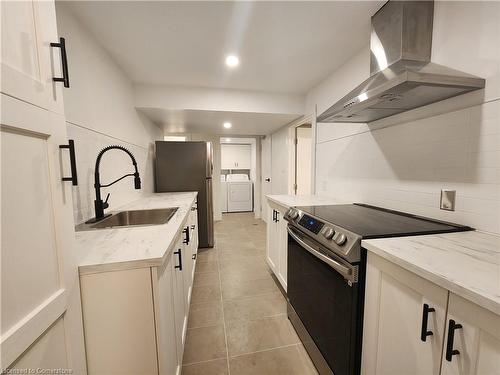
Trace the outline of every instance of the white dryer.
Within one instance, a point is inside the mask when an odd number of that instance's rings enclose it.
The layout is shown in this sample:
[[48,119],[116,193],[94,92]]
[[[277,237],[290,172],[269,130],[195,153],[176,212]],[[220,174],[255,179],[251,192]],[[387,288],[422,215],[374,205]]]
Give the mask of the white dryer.
[[253,211],[253,182],[249,180],[248,176],[245,174],[231,174],[226,176],[227,192],[227,212],[248,212]]

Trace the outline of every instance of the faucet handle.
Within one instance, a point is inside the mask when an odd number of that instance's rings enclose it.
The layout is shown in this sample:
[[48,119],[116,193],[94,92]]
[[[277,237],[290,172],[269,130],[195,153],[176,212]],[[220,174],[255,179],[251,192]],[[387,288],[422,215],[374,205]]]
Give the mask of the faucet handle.
[[110,193],[108,193],[106,199],[103,203],[103,209],[105,209],[109,207],[108,200],[110,196]]

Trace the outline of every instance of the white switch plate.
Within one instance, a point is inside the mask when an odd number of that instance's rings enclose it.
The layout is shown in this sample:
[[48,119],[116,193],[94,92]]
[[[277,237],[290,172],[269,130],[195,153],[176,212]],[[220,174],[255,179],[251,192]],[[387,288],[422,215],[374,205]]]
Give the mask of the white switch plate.
[[440,207],[441,210],[455,211],[456,191],[454,190],[441,190]]

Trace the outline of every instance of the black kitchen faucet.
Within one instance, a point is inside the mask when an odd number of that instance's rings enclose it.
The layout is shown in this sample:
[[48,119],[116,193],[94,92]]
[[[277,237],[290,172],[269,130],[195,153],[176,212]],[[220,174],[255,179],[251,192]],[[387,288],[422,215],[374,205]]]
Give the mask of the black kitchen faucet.
[[[104,187],[108,187],[112,185],[126,177],[130,176],[134,176],[134,185],[135,189],[141,189],[141,182],[135,158],[131,152],[123,146],[116,145],[112,145],[106,147],[100,151],[97,157],[95,167],[95,182],[94,184],[96,197],[94,202],[95,210],[95,218],[90,219],[85,223],[94,223],[99,221],[110,215],[104,215],[104,209],[109,207],[108,201],[110,194],[108,193],[105,201],[102,201],[100,189]],[[100,183],[100,177],[99,173],[100,163],[103,154],[112,149],[116,149],[121,150],[128,154],[132,160],[132,163],[135,169],[134,173],[127,174],[108,184],[104,184],[104,185]]]

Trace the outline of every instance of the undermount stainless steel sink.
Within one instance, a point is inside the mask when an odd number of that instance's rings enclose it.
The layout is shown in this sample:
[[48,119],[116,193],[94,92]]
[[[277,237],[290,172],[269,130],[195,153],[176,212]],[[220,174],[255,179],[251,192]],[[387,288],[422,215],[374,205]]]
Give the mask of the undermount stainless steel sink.
[[172,208],[168,208],[144,210],[138,210],[122,211],[111,215],[96,223],[87,226],[87,229],[101,229],[113,227],[138,226],[153,225],[160,225],[168,222],[178,209],[178,207],[174,207]]

